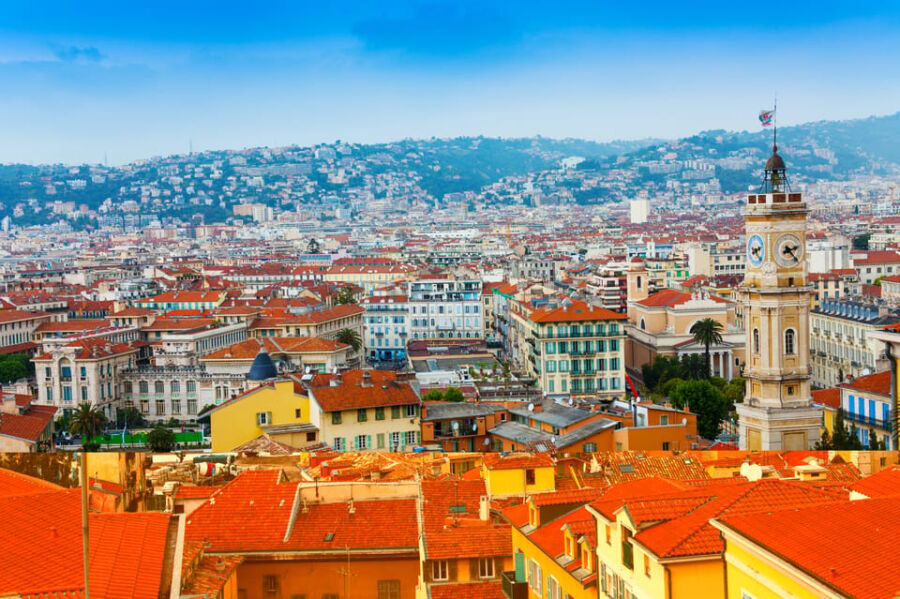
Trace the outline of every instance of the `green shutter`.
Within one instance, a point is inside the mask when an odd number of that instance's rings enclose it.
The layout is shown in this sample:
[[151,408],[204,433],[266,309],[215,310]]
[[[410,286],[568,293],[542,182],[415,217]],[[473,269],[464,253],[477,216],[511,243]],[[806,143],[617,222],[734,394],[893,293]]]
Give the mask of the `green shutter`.
[[525,554],[517,551],[514,555],[515,567],[515,578],[516,582],[526,582],[525,571]]
[[372,443],[372,439],[371,435],[367,435],[366,445],[368,449],[372,449],[373,447]]
[[383,433],[378,433],[376,439],[377,437],[377,448],[382,450],[385,446],[385,434]]

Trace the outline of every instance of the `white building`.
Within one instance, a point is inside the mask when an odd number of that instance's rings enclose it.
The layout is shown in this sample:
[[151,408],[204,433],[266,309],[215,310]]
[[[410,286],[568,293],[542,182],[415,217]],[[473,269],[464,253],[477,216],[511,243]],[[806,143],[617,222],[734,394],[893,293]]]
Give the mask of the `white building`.
[[366,310],[364,316],[364,337],[365,355],[368,360],[375,361],[392,361],[405,360],[406,354],[406,343],[408,336],[409,309],[406,295],[369,296],[359,303]]
[[645,199],[635,199],[630,202],[630,222],[633,224],[639,224],[646,223],[649,217],[649,200]]
[[482,296],[482,282],[478,280],[457,280],[440,278],[442,279],[424,279],[412,281],[407,284],[409,313],[409,338],[414,339],[445,338],[484,338],[484,324]]

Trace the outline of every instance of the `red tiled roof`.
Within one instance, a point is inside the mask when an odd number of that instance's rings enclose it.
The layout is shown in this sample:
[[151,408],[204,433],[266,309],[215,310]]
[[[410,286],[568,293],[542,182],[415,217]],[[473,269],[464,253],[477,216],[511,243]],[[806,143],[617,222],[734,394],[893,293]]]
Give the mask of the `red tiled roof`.
[[430,599],[506,599],[499,581],[494,581],[490,582],[470,582],[448,583],[444,584],[440,583],[431,583],[428,588]]
[[485,525],[449,527],[443,530],[426,532],[424,542],[426,559],[445,559],[479,557],[499,557],[511,555],[512,551],[511,529],[509,525]]
[[[0,529],[0,544],[4,549],[3,566],[0,570],[0,594],[50,594],[56,596],[82,593],[83,585],[80,493],[76,489],[57,492],[0,499],[0,513],[4,514],[4,524]],[[159,596],[170,515],[163,513],[123,513],[119,514],[90,514],[90,568],[91,596],[109,599],[155,599]]]
[[372,380],[367,386],[363,386],[361,370],[360,375],[356,376],[346,373],[342,376],[340,385],[316,388],[310,389],[309,395],[311,400],[315,400],[324,411],[329,412],[365,408],[410,405],[419,403],[419,398],[410,385],[398,382],[391,377],[385,377],[380,382],[374,373],[380,371],[368,371]]
[[527,454],[516,454],[504,456],[494,453],[489,453],[484,456],[483,460],[486,467],[490,470],[512,469],[553,467],[553,460],[549,455],[541,453]]
[[30,495],[62,491],[63,487],[39,478],[34,477],[6,469],[0,468],[0,498],[5,497]]
[[900,497],[854,501],[845,503],[738,516],[727,516],[720,519],[722,526],[737,532],[842,594],[860,599],[878,599],[894,597],[900,592],[900,570],[896,566],[896,539],[900,532]]
[[850,383],[843,383],[839,387],[865,392],[872,393],[888,397],[892,396],[890,387],[891,379],[891,371],[886,371],[857,378]]
[[836,409],[841,407],[841,393],[840,388],[828,388],[830,389],[814,390],[811,393],[813,401],[819,404],[828,406]]
[[[670,307],[682,304],[691,300],[692,296],[690,293],[682,292],[675,289],[665,289],[637,302],[638,304],[648,307],[661,307],[666,306]],[[714,294],[708,294],[708,299],[718,303],[727,304],[732,302]]]
[[271,355],[335,352],[348,348],[347,344],[332,340],[318,337],[266,337],[247,339],[211,353],[203,357],[203,361],[212,360],[254,360],[260,349],[264,345],[267,352]]
[[627,319],[627,315],[615,312],[602,308],[589,305],[587,303],[577,300],[571,300],[571,305],[563,307],[538,309],[532,312],[528,318],[534,322],[545,323],[561,322],[607,320],[620,320]]
[[884,470],[861,479],[849,485],[849,489],[871,498],[890,496],[900,496],[900,466],[896,466]]
[[[297,505],[298,512],[289,536],[285,539],[293,511],[298,482],[279,482],[280,470],[245,471],[216,493],[190,516],[186,528],[186,540],[210,542],[208,552],[259,552],[336,550],[395,549],[415,551],[418,543],[414,499],[400,499],[356,501],[352,515],[346,503],[308,504],[305,512]],[[326,534],[335,535],[327,541]]]

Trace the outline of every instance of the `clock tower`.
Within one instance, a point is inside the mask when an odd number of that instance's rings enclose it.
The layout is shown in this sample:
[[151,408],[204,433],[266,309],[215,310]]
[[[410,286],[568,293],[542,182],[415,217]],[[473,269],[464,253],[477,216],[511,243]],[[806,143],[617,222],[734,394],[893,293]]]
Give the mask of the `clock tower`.
[[740,449],[759,450],[808,450],[819,440],[823,410],[814,407],[811,397],[809,358],[809,316],[812,288],[808,281],[806,250],[807,207],[801,193],[791,193],[786,178],[786,164],[773,145],[773,152],[766,164],[762,193],[749,195],[745,215],[746,237],[746,275],[740,290],[746,336],[746,391],[744,403],[738,405]]

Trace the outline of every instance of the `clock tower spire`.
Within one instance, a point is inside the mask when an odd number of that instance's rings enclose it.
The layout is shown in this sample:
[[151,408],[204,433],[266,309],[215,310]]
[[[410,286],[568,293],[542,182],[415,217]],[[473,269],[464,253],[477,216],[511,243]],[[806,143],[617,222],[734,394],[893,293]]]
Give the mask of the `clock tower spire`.
[[740,448],[753,450],[807,450],[819,439],[822,414],[812,403],[809,376],[809,314],[812,289],[808,282],[806,255],[806,236],[808,209],[801,194],[790,192],[784,159],[778,154],[777,144],[773,143],[773,151],[765,166],[765,173],[761,193],[749,195],[745,213],[747,245],[747,265],[745,278],[739,292],[742,303],[746,338],[745,376],[747,385],[744,403],[738,405]]

